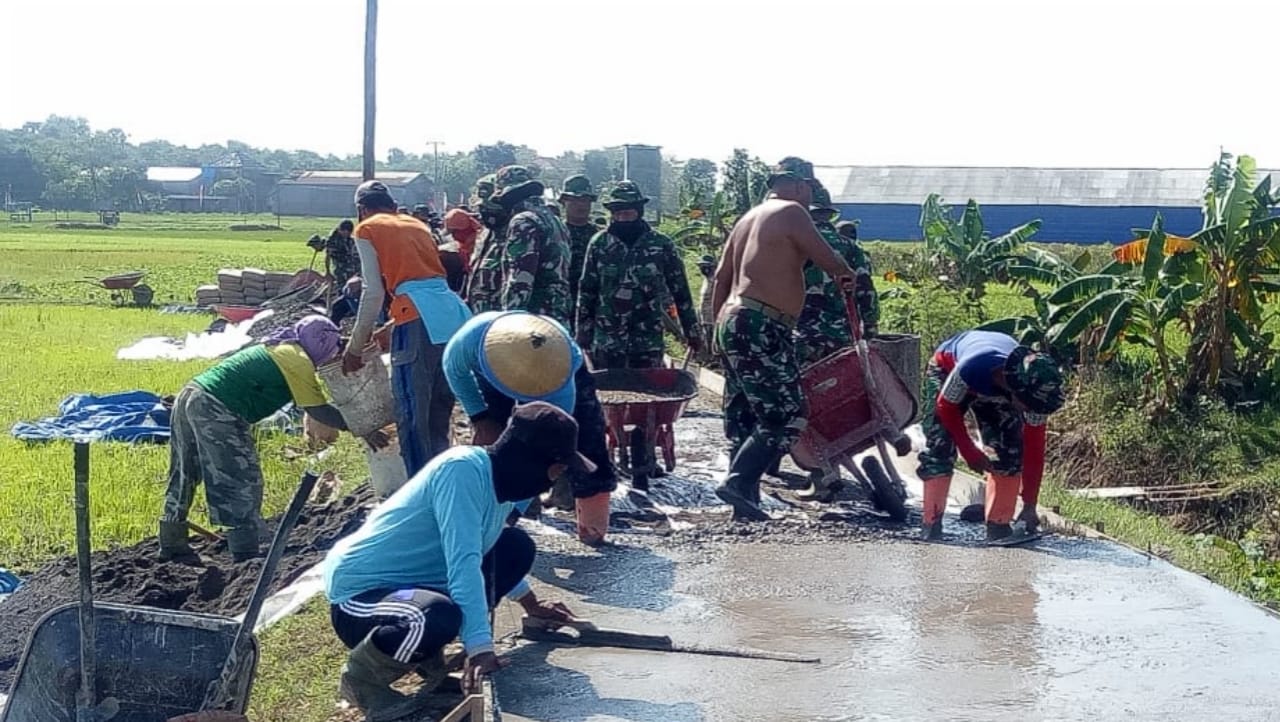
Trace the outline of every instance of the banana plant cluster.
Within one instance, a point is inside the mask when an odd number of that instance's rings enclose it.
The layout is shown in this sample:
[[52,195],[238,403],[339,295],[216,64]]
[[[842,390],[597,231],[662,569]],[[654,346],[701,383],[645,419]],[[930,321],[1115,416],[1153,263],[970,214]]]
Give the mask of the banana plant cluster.
[[919,223],[923,233],[925,253],[941,283],[962,293],[968,301],[975,304],[985,295],[987,284],[1006,279],[1006,274],[1025,258],[1017,253],[1041,227],[1041,220],[1032,220],[994,238],[986,231],[978,203],[971,198],[958,218],[953,209],[946,205],[938,194],[930,194],[922,207]]
[[[1275,359],[1274,334],[1265,330],[1267,297],[1280,292],[1276,276],[1280,262],[1280,218],[1273,214],[1279,198],[1272,191],[1269,177],[1255,184],[1256,165],[1252,157],[1223,154],[1211,169],[1204,196],[1202,229],[1186,239],[1166,233],[1163,218],[1157,215],[1151,229],[1135,230],[1136,240],[1117,249],[1114,261],[1095,274],[1079,275],[1061,285],[1047,297],[1046,344],[1059,349],[1072,345],[1095,352],[1102,361],[1112,356],[1123,342],[1151,348],[1155,355],[1158,397],[1164,406],[1206,390],[1222,390],[1225,382],[1242,385],[1242,378],[1260,373]],[[1167,330],[1174,323],[1191,339],[1183,356],[1170,351]]]

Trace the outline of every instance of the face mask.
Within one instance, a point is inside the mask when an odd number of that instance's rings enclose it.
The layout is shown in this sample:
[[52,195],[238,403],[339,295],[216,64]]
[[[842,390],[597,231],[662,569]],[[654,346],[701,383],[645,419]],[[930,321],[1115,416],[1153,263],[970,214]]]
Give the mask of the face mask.
[[496,209],[482,211],[481,219],[483,224],[491,230],[497,231],[505,228],[510,217],[509,213]]
[[618,221],[612,222],[609,226],[609,232],[613,235],[617,237],[625,243],[629,244],[635,241],[648,230],[648,224],[642,219],[638,219],[633,221]]

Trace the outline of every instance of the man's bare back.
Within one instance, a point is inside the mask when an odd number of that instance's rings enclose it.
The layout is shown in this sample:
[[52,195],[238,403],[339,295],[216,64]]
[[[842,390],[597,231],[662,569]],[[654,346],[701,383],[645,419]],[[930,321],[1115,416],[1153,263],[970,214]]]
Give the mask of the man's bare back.
[[718,318],[725,303],[735,298],[749,298],[771,306],[795,318],[799,316],[804,304],[803,265],[810,259],[831,276],[852,278],[853,271],[829,246],[814,227],[807,209],[798,202],[770,198],[752,209],[737,222],[727,242],[715,278],[713,309]]

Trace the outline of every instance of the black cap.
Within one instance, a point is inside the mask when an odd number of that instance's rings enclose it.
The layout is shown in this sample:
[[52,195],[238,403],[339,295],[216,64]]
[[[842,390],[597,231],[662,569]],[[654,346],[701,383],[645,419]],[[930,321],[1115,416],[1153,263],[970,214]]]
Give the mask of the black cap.
[[356,205],[372,206],[383,208],[396,206],[387,186],[382,181],[372,180],[364,182],[357,187],[354,200]]
[[537,449],[545,451],[555,463],[564,463],[571,469],[585,473],[593,473],[597,466],[577,451],[578,439],[578,425],[574,419],[556,406],[543,401],[535,401],[516,406],[510,419],[507,433]]

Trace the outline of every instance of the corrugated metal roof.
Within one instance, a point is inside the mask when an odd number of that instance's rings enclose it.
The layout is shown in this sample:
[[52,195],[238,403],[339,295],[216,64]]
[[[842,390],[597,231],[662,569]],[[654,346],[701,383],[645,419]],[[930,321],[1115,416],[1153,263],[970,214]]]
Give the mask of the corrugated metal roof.
[[[362,182],[363,176],[360,171],[304,171],[292,177],[280,180],[281,184],[332,185],[355,186]],[[377,174],[375,179],[384,183],[390,187],[403,186],[413,182],[424,175],[420,172],[402,171],[382,171]]]
[[153,182],[189,182],[198,179],[202,173],[202,169],[198,167],[148,167],[146,171],[146,180]]
[[[839,204],[920,204],[932,193],[940,193],[948,203],[962,204],[971,198],[982,204],[1027,205],[1192,207],[1200,207],[1208,168],[1185,169],[1017,168],[882,166],[816,166],[815,174]],[[1280,170],[1259,170],[1258,177],[1275,174],[1275,181],[1280,182]]]

